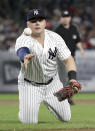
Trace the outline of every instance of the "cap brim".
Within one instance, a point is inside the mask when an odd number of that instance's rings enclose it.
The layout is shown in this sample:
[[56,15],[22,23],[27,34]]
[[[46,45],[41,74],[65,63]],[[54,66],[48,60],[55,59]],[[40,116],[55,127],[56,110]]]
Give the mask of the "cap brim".
[[46,17],[42,16],[35,16],[37,17],[33,17],[29,19],[26,20],[29,21],[35,19],[40,19],[38,18],[46,19]]

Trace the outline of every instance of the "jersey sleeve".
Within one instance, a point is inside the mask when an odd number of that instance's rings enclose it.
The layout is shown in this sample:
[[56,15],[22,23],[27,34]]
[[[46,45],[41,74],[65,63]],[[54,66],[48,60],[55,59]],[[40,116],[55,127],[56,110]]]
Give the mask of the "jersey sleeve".
[[68,58],[71,54],[71,53],[65,42],[62,38],[62,37],[58,35],[57,38],[57,51],[59,59],[63,61],[64,60]]

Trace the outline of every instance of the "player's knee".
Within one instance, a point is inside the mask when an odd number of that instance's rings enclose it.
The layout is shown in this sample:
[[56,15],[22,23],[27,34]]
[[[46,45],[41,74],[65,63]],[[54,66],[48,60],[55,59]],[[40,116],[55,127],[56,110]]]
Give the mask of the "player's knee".
[[57,119],[58,119],[63,122],[67,122],[70,121],[71,117],[71,114],[64,114],[66,115],[61,116],[63,115],[57,117]]
[[70,121],[71,117],[71,114],[68,114],[61,120],[66,122]]
[[59,120],[63,122],[67,122],[70,121],[71,117],[71,113],[69,111],[68,113],[62,114],[58,117]]
[[37,124],[39,122],[35,121],[32,121],[23,119],[19,119],[21,123],[28,124]]
[[71,117],[68,117],[64,118],[64,121],[66,122],[70,121]]
[[27,117],[29,116],[25,117],[27,116],[19,113],[18,117],[20,122],[22,123],[29,124],[33,124],[31,123],[35,124],[39,123],[37,122],[39,121],[31,116]]
[[38,123],[38,121],[34,121],[29,119],[23,119],[19,118],[20,122],[22,123],[29,124],[33,124],[31,123],[36,124]]

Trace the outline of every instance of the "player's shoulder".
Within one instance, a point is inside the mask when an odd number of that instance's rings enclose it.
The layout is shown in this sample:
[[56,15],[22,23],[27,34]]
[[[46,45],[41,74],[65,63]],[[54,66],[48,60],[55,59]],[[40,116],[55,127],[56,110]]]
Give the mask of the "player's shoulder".
[[49,38],[56,39],[54,40],[62,38],[59,34],[53,31],[45,29],[46,34],[49,36],[51,37]]
[[16,42],[18,42],[21,43],[19,42],[30,40],[30,36],[23,35],[25,34],[23,32],[16,40]]

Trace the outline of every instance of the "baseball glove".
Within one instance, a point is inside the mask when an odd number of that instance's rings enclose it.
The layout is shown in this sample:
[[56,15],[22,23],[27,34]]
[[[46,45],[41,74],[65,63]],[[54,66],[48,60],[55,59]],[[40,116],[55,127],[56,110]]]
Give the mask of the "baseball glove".
[[72,81],[73,82],[69,82],[65,87],[54,93],[54,97],[55,95],[57,97],[59,101],[63,101],[63,100],[71,98],[72,96],[80,91],[82,87],[81,86],[76,80],[76,82]]

